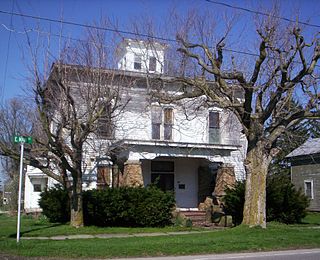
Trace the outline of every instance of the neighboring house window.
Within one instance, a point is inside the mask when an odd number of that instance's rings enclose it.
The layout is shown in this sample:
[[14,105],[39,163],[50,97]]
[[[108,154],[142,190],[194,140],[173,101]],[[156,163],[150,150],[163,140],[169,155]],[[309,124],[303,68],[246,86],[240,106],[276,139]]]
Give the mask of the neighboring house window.
[[152,139],[158,140],[162,139],[167,140],[172,140],[173,120],[173,109],[171,108],[166,108],[162,109],[161,107],[153,106],[151,110],[152,135]]
[[173,191],[174,189],[174,162],[170,161],[151,161],[151,182],[157,186],[159,188],[165,191]]
[[314,198],[313,195],[313,181],[311,180],[305,180],[304,183],[304,188],[305,194],[309,199],[313,199]]
[[172,136],[173,120],[173,109],[171,108],[165,108],[164,111],[164,140],[172,140]]
[[209,143],[220,143],[220,117],[219,112],[211,111],[209,113]]
[[156,67],[157,61],[155,57],[150,57],[149,60],[149,71],[156,71]]
[[112,138],[113,136],[113,126],[111,118],[111,103],[101,102],[100,106],[100,110],[99,112],[101,113],[99,119],[98,117],[97,126],[97,133],[99,137],[104,138]]
[[33,184],[33,188],[34,192],[41,192],[42,191],[41,186],[41,184]]
[[141,70],[142,66],[142,56],[140,55],[136,55],[135,53],[134,58],[134,69],[139,70]]

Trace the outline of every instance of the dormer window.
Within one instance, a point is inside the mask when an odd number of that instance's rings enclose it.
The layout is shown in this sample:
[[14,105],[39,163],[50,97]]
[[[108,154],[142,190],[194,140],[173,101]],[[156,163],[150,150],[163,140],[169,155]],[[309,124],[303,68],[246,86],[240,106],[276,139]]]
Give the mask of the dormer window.
[[142,55],[139,55],[135,54],[134,57],[134,69],[137,70],[141,70],[142,68]]
[[149,71],[156,71],[156,69],[157,61],[155,57],[150,57],[149,60]]

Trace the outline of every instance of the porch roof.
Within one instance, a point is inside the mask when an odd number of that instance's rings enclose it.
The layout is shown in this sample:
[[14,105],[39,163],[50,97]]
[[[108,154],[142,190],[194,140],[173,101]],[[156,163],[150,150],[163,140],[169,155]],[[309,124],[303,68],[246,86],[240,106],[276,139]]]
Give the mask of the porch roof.
[[125,139],[121,141],[123,145],[137,145],[144,146],[165,147],[175,148],[198,149],[203,149],[224,150],[233,151],[238,150],[241,146],[242,145],[234,144],[217,144],[201,143],[179,142],[168,141],[158,140],[139,140],[129,139]]

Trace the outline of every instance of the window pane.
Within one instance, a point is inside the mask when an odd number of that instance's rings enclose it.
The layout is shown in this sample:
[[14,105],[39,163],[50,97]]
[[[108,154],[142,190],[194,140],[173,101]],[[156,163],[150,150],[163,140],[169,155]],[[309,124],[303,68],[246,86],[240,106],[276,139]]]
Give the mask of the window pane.
[[35,192],[41,192],[42,191],[41,188],[41,184],[35,184],[33,185],[34,191]]
[[163,108],[154,106],[153,108],[152,106],[151,113],[151,119],[152,123],[154,123],[161,124],[162,122],[162,109]]
[[220,129],[216,128],[209,128],[209,143],[215,144],[219,144],[220,142]]
[[311,182],[305,182],[305,194],[308,198],[312,198],[312,186]]
[[173,109],[171,108],[165,108],[164,111],[164,124],[173,124]]
[[161,124],[152,123],[152,139],[160,139],[160,126]]
[[209,112],[209,128],[219,128],[219,113],[217,112]]
[[172,140],[172,125],[170,124],[165,124],[164,127],[164,139],[167,140]]
[[150,57],[149,60],[149,70],[152,71],[156,71],[156,58],[154,57]]
[[174,162],[170,161],[151,161],[151,171],[154,172],[174,172]]
[[151,174],[151,182],[153,183],[159,188],[164,191],[173,191],[174,189],[174,174]]
[[135,55],[134,58],[134,69],[141,70],[142,66],[142,62],[141,55]]
[[98,120],[97,125],[97,134],[100,136],[98,137],[107,138],[112,138],[113,136],[113,131],[114,127],[111,118],[111,105],[103,102],[103,103],[100,104],[102,110],[101,115]]

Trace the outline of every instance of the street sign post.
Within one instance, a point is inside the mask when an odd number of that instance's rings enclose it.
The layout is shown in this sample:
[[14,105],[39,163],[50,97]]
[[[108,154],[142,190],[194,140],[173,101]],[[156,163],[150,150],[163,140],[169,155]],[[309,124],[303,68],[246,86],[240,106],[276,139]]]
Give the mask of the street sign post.
[[20,136],[14,136],[14,143],[20,143],[21,148],[20,151],[20,163],[19,182],[19,188],[18,199],[18,203],[17,230],[17,244],[20,240],[20,228],[21,210],[21,200],[22,186],[22,182],[23,164],[23,159],[24,147],[24,143],[32,144],[32,137]]

